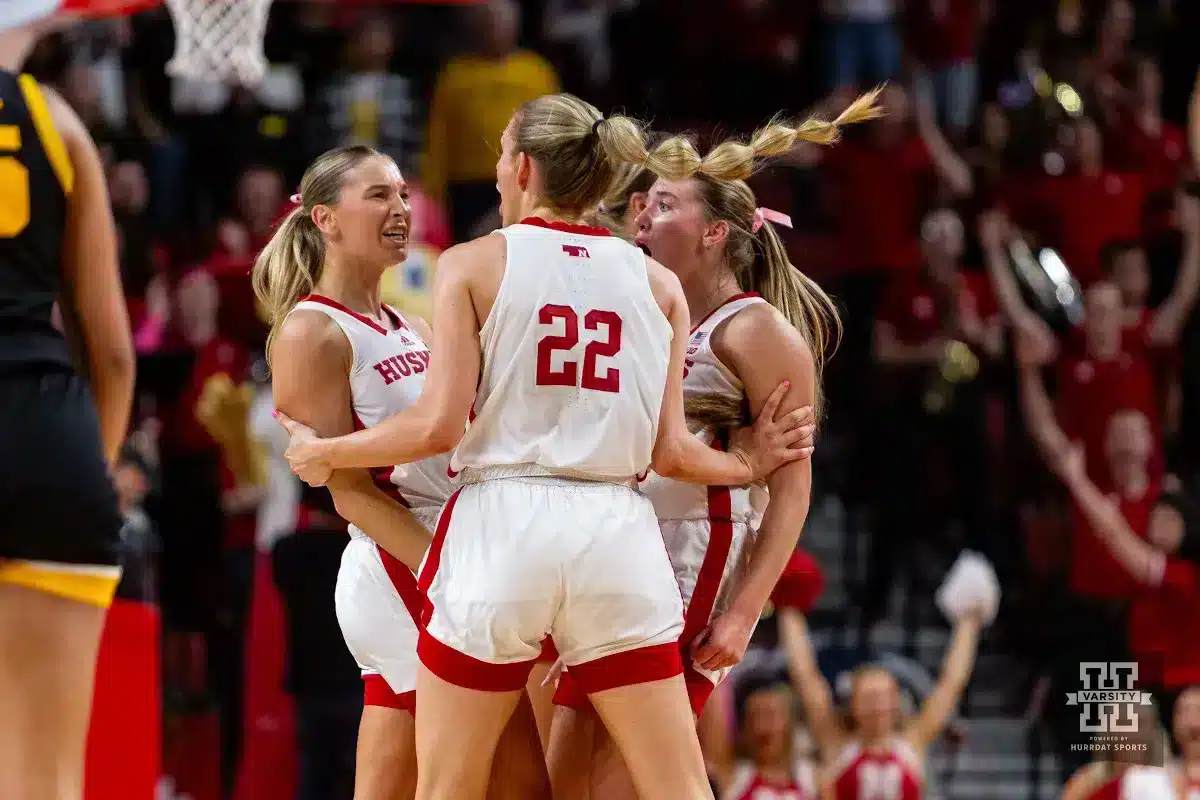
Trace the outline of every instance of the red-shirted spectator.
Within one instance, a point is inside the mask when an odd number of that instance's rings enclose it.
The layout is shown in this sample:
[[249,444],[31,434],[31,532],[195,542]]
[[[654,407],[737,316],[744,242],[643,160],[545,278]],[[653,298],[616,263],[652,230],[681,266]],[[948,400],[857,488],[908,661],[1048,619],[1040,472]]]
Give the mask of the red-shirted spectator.
[[[880,99],[886,115],[863,130],[862,135],[850,136],[836,147],[823,149],[806,145],[796,152],[797,159],[811,163],[820,160],[827,174],[834,211],[834,229],[840,245],[839,267],[844,271],[863,272],[916,271],[922,260],[918,230],[925,206],[936,188],[935,179],[939,177],[957,198],[967,196],[972,190],[971,170],[943,138],[927,112],[915,114],[916,129],[909,128],[912,115],[907,92],[890,84]],[[830,103],[834,107],[843,107],[844,94]]]
[[1127,0],[1108,0],[1097,30],[1096,48],[1087,66],[1088,77],[1095,81],[1102,96],[1109,93],[1104,86],[1116,84],[1115,74],[1129,56],[1129,49],[1134,33],[1135,15],[1133,5]]
[[897,571],[908,564],[921,538],[938,537],[952,522],[958,522],[972,546],[990,551],[995,515],[990,512],[990,479],[986,432],[987,403],[982,381],[977,380],[980,362],[1000,354],[1003,346],[1000,321],[988,293],[978,293],[980,282],[965,277],[958,267],[963,251],[963,227],[956,213],[944,209],[930,213],[922,226],[925,267],[915,274],[894,274],[886,287],[874,328],[874,355],[882,380],[872,411],[888,425],[871,441],[872,460],[879,465],[878,487],[873,493],[876,515],[867,556],[867,576],[860,601],[867,626],[882,617]]
[[960,339],[989,357],[997,357],[1004,346],[997,304],[984,275],[960,272],[956,263],[962,254],[964,233],[961,221],[953,212],[942,210],[928,214],[923,229],[927,268],[914,275],[898,275],[888,284],[876,323],[876,356],[881,363],[891,366],[939,364],[950,341]]
[[1142,172],[1145,177],[1145,186],[1150,202],[1147,228],[1155,231],[1170,227],[1173,221],[1172,196],[1189,161],[1187,138],[1183,129],[1163,119],[1161,108],[1162,80],[1157,64],[1147,56],[1136,60],[1133,66],[1132,88],[1128,96],[1128,105],[1118,117],[1117,139],[1120,155],[1129,169]]
[[1124,312],[1119,291],[1113,283],[1101,282],[1090,287],[1085,294],[1082,348],[1065,346],[1057,364],[1059,417],[1069,437],[1084,446],[1090,475],[1100,485],[1108,489],[1112,479],[1105,450],[1110,418],[1119,410],[1137,410],[1146,417],[1156,438],[1154,442],[1155,463],[1161,468],[1161,448],[1158,438],[1162,431],[1161,405],[1157,389],[1155,353],[1145,340],[1124,335]]
[[1082,117],[1074,126],[1073,169],[1062,175],[1043,177],[1026,202],[1013,209],[1021,224],[1036,231],[1058,249],[1065,264],[1083,286],[1087,286],[1101,276],[1101,252],[1105,244],[1115,239],[1133,239],[1141,236],[1146,183],[1141,173],[1110,170],[1104,163],[1100,132],[1092,120]]
[[1117,285],[1121,292],[1125,313],[1126,330],[1135,330],[1153,344],[1162,347],[1175,345],[1200,293],[1200,200],[1190,194],[1180,193],[1176,196],[1177,217],[1183,240],[1182,255],[1172,293],[1154,310],[1146,307],[1151,283],[1146,254],[1139,241],[1115,241],[1106,246],[1101,259],[1105,277]]
[[939,118],[945,122],[953,136],[961,135],[973,121],[975,112],[978,77],[975,59],[977,31],[981,21],[980,4],[975,0],[909,0],[905,7],[909,52],[918,64],[915,74],[916,92],[937,111]]
[[220,221],[217,230],[217,242],[211,267],[215,273],[245,266],[269,240],[287,200],[282,174],[269,167],[255,166],[249,168],[239,177],[235,193],[233,213]]
[[[1077,448],[1066,448],[1055,467],[1096,536],[1136,585],[1130,615],[1130,643],[1134,654],[1141,662],[1161,666],[1161,676],[1144,675],[1139,679],[1145,684],[1159,677],[1158,689],[1178,689],[1200,682],[1200,619],[1195,612],[1200,605],[1200,566],[1195,559],[1200,553],[1196,530],[1189,530],[1189,503],[1175,492],[1164,492],[1150,480],[1146,472],[1127,471],[1118,496],[1106,496],[1088,477],[1082,452]],[[1142,499],[1131,509],[1126,497],[1139,492]]]
[[[1106,480],[1105,489],[1112,490],[1121,509],[1133,519],[1147,519],[1157,497],[1158,476],[1151,470],[1158,443],[1147,415],[1135,407],[1119,406],[1101,416],[1089,417],[1086,424],[1100,427],[1099,439],[1090,449],[1086,439],[1066,424],[1068,415],[1079,413],[1070,406],[1063,408],[1063,415],[1057,419],[1028,348],[1021,347],[1021,394],[1027,425],[1045,460],[1052,466],[1062,463],[1068,450],[1078,449],[1090,476],[1096,469],[1098,460]],[[1075,595],[1094,598],[1128,598],[1134,595],[1138,585],[1092,533],[1087,509],[1077,505],[1073,514],[1073,541],[1069,585]],[[1094,394],[1115,391],[1116,385],[1111,383],[1094,389]]]

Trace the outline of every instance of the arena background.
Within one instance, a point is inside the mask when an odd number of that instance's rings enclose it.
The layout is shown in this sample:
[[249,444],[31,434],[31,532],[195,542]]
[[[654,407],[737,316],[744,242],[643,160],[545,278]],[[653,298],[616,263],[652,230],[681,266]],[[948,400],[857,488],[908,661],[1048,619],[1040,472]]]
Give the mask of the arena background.
[[[888,116],[826,151],[800,150],[754,177],[760,202],[793,216],[788,242],[794,262],[836,296],[844,311],[846,332],[827,376],[830,404],[815,458],[816,491],[803,544],[824,570],[826,588],[809,617],[830,682],[864,659],[888,658],[917,697],[939,666],[949,629],[932,602],[938,583],[961,549],[981,551],[993,562],[1005,593],[1000,618],[986,633],[960,718],[932,752],[928,797],[992,800],[1052,797],[1080,756],[1066,747],[1079,712],[1062,701],[1086,640],[1110,642],[1117,659],[1127,635],[1129,597],[1097,605],[1067,575],[1094,569],[1095,547],[1029,440],[1018,399],[1009,317],[984,263],[979,221],[1000,207],[1033,246],[1054,248],[1070,272],[1045,308],[1026,297],[1067,343],[1080,321],[1078,290],[1101,277],[1115,241],[1145,248],[1151,307],[1183,289],[1179,203],[1195,173],[1185,124],[1197,66],[1200,4],[1179,0],[908,0],[799,0],[528,0],[519,4],[276,0],[267,33],[268,78],[253,91],[164,75],[175,42],[166,10],[82,25],[42,41],[26,69],[60,90],[88,124],[105,157],[121,246],[121,264],[139,355],[136,420],[117,478],[126,515],[127,576],[106,631],[89,754],[88,798],[293,798],[300,770],[343,773],[354,743],[327,734],[358,714],[361,688],[333,618],[332,585],[345,533],[301,501],[301,491],[278,459],[281,432],[270,420],[269,378],[247,273],[310,159],[329,146],[369,143],[394,157],[417,192],[413,254],[387,278],[386,298],[404,310],[427,315],[429,279],[441,249],[496,226],[493,164],[502,125],[520,102],[560,88],[701,138],[748,131],[773,115],[840,109],[855,91],[889,80]],[[1153,359],[1156,462],[1187,491],[1197,487],[1200,339],[1193,319],[1163,355],[1130,350],[1123,359]],[[787,674],[769,616],[721,703],[735,704],[746,678]],[[1097,394],[1086,387],[1058,398],[1060,420],[1094,416]],[[1200,604],[1163,622],[1200,642]],[[1140,660],[1142,683],[1170,691],[1153,656]],[[951,307],[968,308],[986,331],[964,329]],[[896,359],[896,341],[922,356]]]

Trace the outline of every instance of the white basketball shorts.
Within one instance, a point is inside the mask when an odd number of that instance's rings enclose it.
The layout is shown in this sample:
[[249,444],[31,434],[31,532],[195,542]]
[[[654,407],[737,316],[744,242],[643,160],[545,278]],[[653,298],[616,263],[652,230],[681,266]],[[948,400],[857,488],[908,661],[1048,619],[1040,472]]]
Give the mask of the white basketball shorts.
[[[709,519],[660,520],[659,525],[684,605],[684,627],[679,643],[690,703],[697,716],[702,711],[714,689],[729,673],[731,668],[713,671],[700,668],[691,659],[691,644],[714,619],[727,610],[732,603],[756,535],[756,530],[744,521],[733,521],[728,490],[724,487],[709,487]],[[554,697],[555,704],[578,709],[590,706],[570,670],[562,676]]]
[[[405,565],[362,534],[354,532],[342,556],[335,593],[337,617],[347,646],[362,671],[364,682],[364,704],[402,709],[412,712],[414,707],[417,667],[418,622],[423,608],[423,599],[414,574]],[[440,507],[412,509],[412,514],[432,532]]]
[[586,693],[673,677],[682,671],[677,642],[683,627],[683,605],[650,501],[630,486],[561,478],[504,477],[467,484],[450,498],[440,518],[433,543],[420,572],[420,585],[427,597],[418,653],[425,667],[447,682],[480,691],[514,691],[522,688],[548,634]]

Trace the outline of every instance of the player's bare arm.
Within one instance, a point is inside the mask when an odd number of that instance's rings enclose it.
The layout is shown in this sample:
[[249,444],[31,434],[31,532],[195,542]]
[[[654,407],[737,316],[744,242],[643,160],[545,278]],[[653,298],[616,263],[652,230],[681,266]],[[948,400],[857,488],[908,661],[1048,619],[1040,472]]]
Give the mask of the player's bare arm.
[[68,191],[69,207],[65,239],[63,245],[63,268],[70,295],[67,301],[78,318],[85,351],[89,362],[91,386],[95,399],[105,454],[110,464],[114,461],[126,435],[132,402],[135,367],[135,358],[129,320],[120,278],[115,230],[102,163],[99,154],[84,125],[63,99],[50,89],[42,88],[54,123],[61,136],[74,171],[73,187]]
[[[667,379],[651,467],[664,477],[706,485],[742,485],[768,475],[784,463],[804,457],[808,453],[803,424],[811,413],[799,408],[781,420],[789,432],[778,439],[773,447],[764,451],[734,449],[727,453],[709,447],[690,432],[685,419],[682,382],[690,330],[690,317],[682,287],[676,275],[647,257],[648,272],[654,297],[671,325],[673,333]],[[773,408],[767,408],[768,413],[761,415],[763,422],[775,420]],[[777,398],[772,402],[777,403],[786,389],[780,385]]]
[[[744,653],[755,625],[782,572],[795,549],[809,510],[812,485],[812,460],[803,458],[782,465],[767,478],[770,498],[745,571],[730,609],[713,623],[710,633],[693,652],[698,664],[707,669],[721,669],[739,662]],[[753,413],[761,415],[772,393],[785,382],[790,387],[778,410],[785,414],[811,407],[816,403],[816,382],[813,355],[807,342],[779,311],[765,303],[748,307],[719,328],[712,344],[717,355],[741,378]]]

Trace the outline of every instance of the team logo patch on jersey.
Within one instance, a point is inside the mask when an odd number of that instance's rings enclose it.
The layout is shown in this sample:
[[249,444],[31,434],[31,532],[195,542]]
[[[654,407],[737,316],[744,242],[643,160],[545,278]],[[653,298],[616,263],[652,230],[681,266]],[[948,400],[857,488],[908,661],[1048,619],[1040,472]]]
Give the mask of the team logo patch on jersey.
[[568,256],[575,258],[581,258],[590,259],[590,255],[586,247],[577,245],[563,244],[562,249]]

